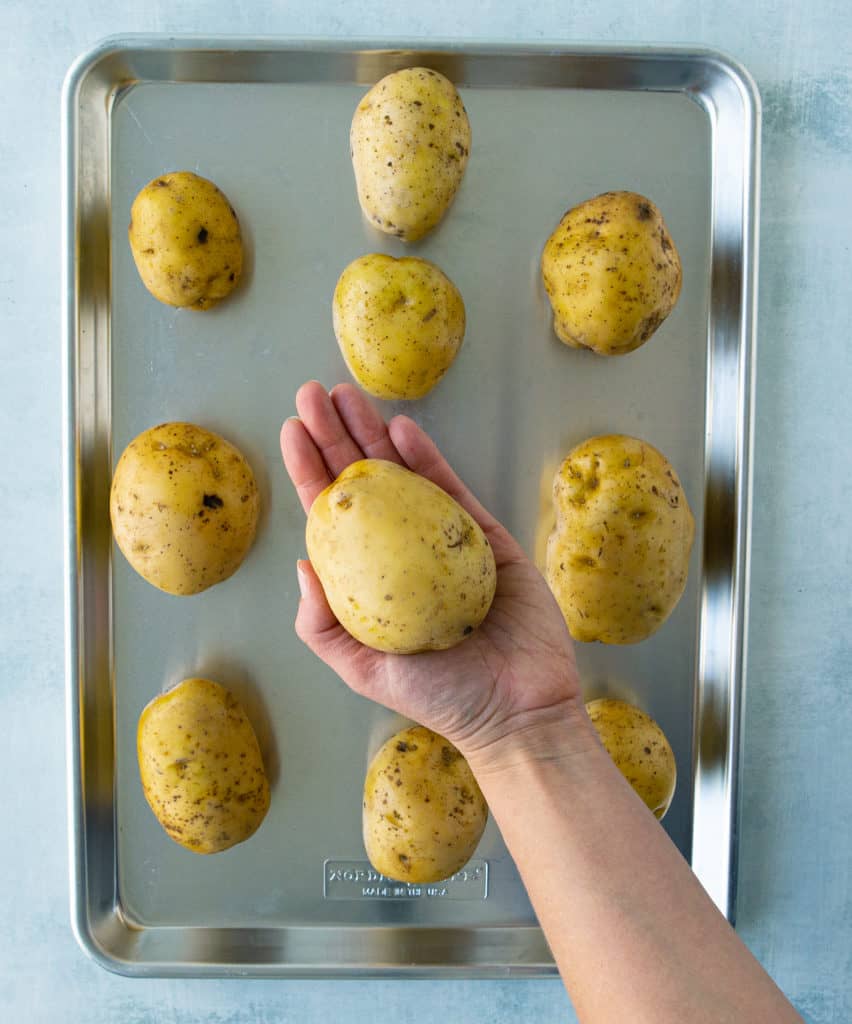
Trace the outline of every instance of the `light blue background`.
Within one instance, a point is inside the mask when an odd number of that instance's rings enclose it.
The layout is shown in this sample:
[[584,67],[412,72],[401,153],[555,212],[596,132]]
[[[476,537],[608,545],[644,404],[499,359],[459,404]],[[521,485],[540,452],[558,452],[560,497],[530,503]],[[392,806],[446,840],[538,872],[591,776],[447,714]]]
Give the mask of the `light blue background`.
[[850,446],[852,167],[852,8],[847,0],[716,0],[659,0],[655,5],[594,0],[472,3],[442,0],[408,6],[369,0],[243,3],[238,0],[129,3],[125,0],[0,0],[0,325],[0,544],[3,572],[0,606],[0,772],[4,785],[0,837],[0,1019],[11,1022],[76,1021],[98,1024],[370,1021],[379,1013],[414,1021],[490,1022],[575,1020],[559,982],[339,982],[139,981],[113,977],[86,960],[73,941],[68,921],[63,716],[59,291],[59,97],[62,78],[73,57],[107,34],[136,31],[500,40],[691,42],[721,48],[745,63],[757,79],[765,104],[751,628],[743,790],[739,932],[809,1021],[848,1023],[852,1018],[852,763],[850,524],[852,469]]

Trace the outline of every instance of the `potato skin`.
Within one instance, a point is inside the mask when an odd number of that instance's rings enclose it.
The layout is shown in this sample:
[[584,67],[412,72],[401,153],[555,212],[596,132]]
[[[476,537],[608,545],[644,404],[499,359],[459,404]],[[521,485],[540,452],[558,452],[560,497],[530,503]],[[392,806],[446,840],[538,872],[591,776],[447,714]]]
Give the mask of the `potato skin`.
[[375,869],[391,879],[413,883],[425,883],[444,880],[462,868],[473,855],[487,823],[488,808],[468,763],[450,742],[428,729],[419,726],[402,730],[386,742],[371,762],[365,779],[363,803],[363,836],[368,858]]
[[471,131],[464,105],[453,84],[441,74],[431,69],[416,67],[393,72],[379,81],[360,102],[353,117],[350,134],[350,147],[359,201],[366,218],[382,231],[409,242],[419,239],[436,226],[452,203],[466,169],[471,143]]
[[128,236],[133,258],[144,285],[155,298],[168,305],[199,310],[211,309],[236,288],[242,274],[243,250],[239,221],[227,198],[215,184],[191,172],[179,171],[165,174],[153,180],[140,191],[132,205]]
[[239,701],[225,687],[204,678],[190,678],[153,700],[141,713],[137,734],[137,751],[141,780],[146,800],[165,831],[174,841],[198,854],[218,853],[249,838],[262,823],[270,803],[269,787],[256,735]]
[[586,710],[604,746],[621,772],[647,806],[658,819],[662,819],[670,806],[676,788],[676,764],[674,754],[666,736],[655,720],[639,708],[622,700],[603,698],[586,703]]
[[554,478],[553,493],[557,522],[547,544],[546,577],[575,640],[623,644],[639,642],[654,633],[670,614],[684,592],[694,534],[694,520],[679,480],[668,460],[648,443],[621,434],[590,438],[571,450]]
[[496,587],[496,570],[493,553],[481,528],[463,508],[435,484],[395,464],[381,460],[368,459],[353,463],[316,498],[309,512],[306,531],[307,552],[333,611],[346,630],[362,643],[374,649],[402,654],[449,648],[462,641],[483,621],[490,607]]
[[347,266],[338,280],[333,299],[333,316],[335,335],[349,370],[364,390],[376,397],[386,399],[417,399],[429,392],[452,364],[462,344],[465,328],[465,310],[461,295],[450,279],[433,263],[414,257],[397,258],[382,254],[370,254],[358,258]]
[[633,351],[648,340],[673,309],[681,291],[682,273],[679,255],[660,212],[653,202],[634,192],[607,192],[568,210],[546,243],[540,260],[543,281],[553,309],[555,333],[568,346],[590,349],[601,355],[620,355]]
[[228,578],[238,569],[254,540],[258,514],[258,491],[251,467],[237,448],[220,436],[194,424],[177,422],[159,425],[140,434],[127,446],[116,466],[110,494],[110,516],[116,543],[133,568],[151,584],[172,595],[194,595]]

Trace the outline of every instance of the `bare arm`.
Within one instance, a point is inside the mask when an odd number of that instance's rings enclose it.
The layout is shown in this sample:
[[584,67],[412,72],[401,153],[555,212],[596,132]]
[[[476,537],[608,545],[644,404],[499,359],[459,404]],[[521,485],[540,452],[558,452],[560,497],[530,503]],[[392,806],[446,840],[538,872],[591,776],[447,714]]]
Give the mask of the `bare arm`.
[[449,651],[404,656],[382,654],[359,645],[337,622],[309,562],[298,564],[302,599],[295,625],[300,638],[357,692],[439,732],[455,743],[468,759],[524,881],[582,1024],[736,1024],[801,1022],[800,1018],[716,909],[668,837],[610,760],[585,714],[570,637],[546,583],[511,536],[470,494],[426,435],[412,421],[400,416],[387,425],[356,388],[343,384],[329,394],[313,382],[301,388],[296,400],[301,419],[288,421],[281,432],[284,461],[305,508],[351,462],[366,456],[396,461],[433,480],[469,510],[481,524],[493,548],[498,569],[497,595],[485,622],[464,642]]
[[598,742],[588,718],[577,716],[571,721],[542,721],[521,737],[509,737],[490,750],[473,753],[469,759],[492,812],[519,869],[580,1020],[586,1024],[670,1024],[740,1024],[744,1022],[800,1023],[801,1019],[715,907],[658,822],[637,797]]

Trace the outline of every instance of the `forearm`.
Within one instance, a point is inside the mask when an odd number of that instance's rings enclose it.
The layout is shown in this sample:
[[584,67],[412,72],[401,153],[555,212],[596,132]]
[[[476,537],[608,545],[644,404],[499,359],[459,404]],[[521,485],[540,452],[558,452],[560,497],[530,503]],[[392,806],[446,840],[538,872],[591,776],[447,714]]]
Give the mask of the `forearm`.
[[623,1022],[669,1024],[770,1021],[779,1024],[801,1020],[723,918],[654,817],[638,799],[598,742],[581,711],[570,728],[560,721],[502,741],[501,749],[468,753],[486,799],[517,864],[579,1016],[585,1024],[611,1024]]

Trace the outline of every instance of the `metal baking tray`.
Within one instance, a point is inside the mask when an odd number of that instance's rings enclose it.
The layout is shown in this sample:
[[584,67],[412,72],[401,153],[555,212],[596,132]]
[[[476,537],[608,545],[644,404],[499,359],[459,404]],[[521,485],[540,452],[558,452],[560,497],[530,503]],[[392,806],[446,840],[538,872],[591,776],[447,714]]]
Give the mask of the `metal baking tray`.
[[[446,269],[465,297],[469,330],[458,361],[431,395],[410,407],[477,493],[535,555],[545,531],[551,474],[570,447],[592,433],[625,432],[649,440],[674,461],[697,519],[697,537],[686,594],[655,637],[632,647],[582,646],[578,655],[588,695],[617,694],[640,703],[660,721],[675,749],[680,784],[665,827],[719,906],[731,917],[735,901],[737,789],[747,594],[759,101],[749,74],[723,55],[691,49],[468,45],[395,46],[280,40],[133,37],[103,42],[72,66],[64,89],[65,447],[68,776],[73,930],[82,946],[107,968],[131,975],[396,976],[543,976],[556,970],[516,870],[491,822],[469,869],[444,885],[413,890],[374,876],[365,861],[360,832],[361,784],[370,755],[402,722],[352,693],[294,637],[295,561],[304,551],[302,512],[280,463],[277,433],[301,381],[348,379],[331,330],[330,301],[336,278],[347,262],[366,251],[418,252]],[[136,432],[172,418],[196,421],[222,433],[246,452],[260,481],[263,515],[255,548],[233,579],[191,599],[169,597],[143,582],[111,548],[107,495],[114,460]],[[629,356],[608,360],[568,349],[554,337],[537,267],[542,244],[566,208],[592,195],[621,187],[647,194],[660,204],[682,256],[685,283],[679,305],[649,344]],[[196,673],[218,679],[241,696],[258,728],[273,782],[273,806],[253,839],[219,856],[199,858],[169,841],[143,799],[134,754],[139,711],[161,689]],[[474,147],[462,189],[440,229],[412,249],[373,231],[360,217],[348,153],[348,126],[358,98],[383,74],[409,65],[429,65],[457,82],[470,115]],[[169,309],[144,292],[125,238],[131,200],[146,181],[173,168],[195,170],[219,183],[237,208],[250,253],[247,281],[231,300],[204,314]]]

